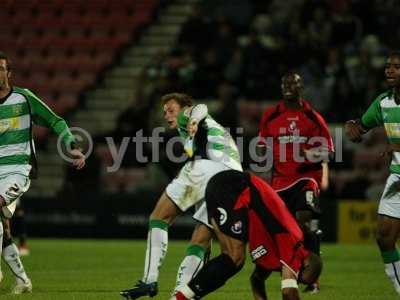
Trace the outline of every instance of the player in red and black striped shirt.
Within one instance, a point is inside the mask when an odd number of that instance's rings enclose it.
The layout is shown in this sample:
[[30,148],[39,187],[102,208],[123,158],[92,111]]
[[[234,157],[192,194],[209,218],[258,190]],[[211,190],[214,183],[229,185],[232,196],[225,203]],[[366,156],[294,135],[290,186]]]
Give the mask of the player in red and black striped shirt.
[[267,299],[264,285],[264,281],[272,271],[282,271],[282,295],[285,300],[299,300],[297,282],[313,282],[318,276],[321,270],[321,263],[319,257],[307,251],[303,246],[303,234],[297,223],[280,197],[268,184],[259,177],[238,171],[230,170],[221,172],[213,177],[207,185],[206,198],[207,211],[215,233],[221,247],[221,255],[213,259],[201,269],[197,275],[171,299],[177,300],[198,299],[223,286],[227,280],[241,270],[245,259],[246,244],[248,241],[250,254],[256,267],[251,278],[254,298],[258,300],[263,300]]
[[327,161],[329,154],[334,151],[333,143],[326,123],[321,115],[313,109],[307,101],[302,98],[303,83],[300,75],[294,72],[290,72],[282,78],[282,89],[283,99],[275,106],[265,112],[260,123],[259,130],[260,141],[259,146],[270,153],[268,162],[272,167],[272,180],[271,184],[285,202],[289,209],[296,218],[304,234],[304,241],[306,248],[319,255],[319,239],[315,230],[311,230],[310,225],[312,219],[319,215],[319,209],[317,201],[322,181],[323,169],[323,163]]

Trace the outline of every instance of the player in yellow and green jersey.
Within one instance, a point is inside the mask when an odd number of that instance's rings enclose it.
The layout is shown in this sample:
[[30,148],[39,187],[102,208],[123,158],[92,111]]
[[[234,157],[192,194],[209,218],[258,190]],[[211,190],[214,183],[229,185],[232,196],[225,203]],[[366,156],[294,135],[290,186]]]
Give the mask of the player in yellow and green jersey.
[[[15,295],[32,291],[32,284],[25,271],[20,259],[18,250],[11,237],[9,223],[9,219],[13,216],[18,199],[29,189],[31,179],[36,171],[36,162],[35,151],[32,134],[32,125],[35,124],[52,129],[57,135],[62,136],[64,144],[70,149],[69,153],[73,159],[73,164],[78,170],[85,166],[85,156],[76,148],[75,139],[64,120],[58,116],[34,94],[27,89],[11,86],[11,68],[10,61],[4,53],[0,52],[0,219],[0,253],[16,278],[16,284],[12,291]],[[0,282],[3,276],[0,269]]]
[[385,266],[385,271],[387,275],[391,280],[398,294],[400,295],[400,256],[396,246],[396,242],[400,232],[400,129],[400,52],[392,52],[389,56],[385,68],[385,76],[387,84],[390,88],[387,92],[383,93],[377,97],[364,114],[360,120],[351,120],[346,123],[345,128],[346,134],[352,142],[360,142],[363,134],[373,128],[377,127],[384,126],[387,136],[389,144],[387,153],[391,156],[390,175],[387,179],[385,188],[381,197],[378,210],[378,220],[377,241]]

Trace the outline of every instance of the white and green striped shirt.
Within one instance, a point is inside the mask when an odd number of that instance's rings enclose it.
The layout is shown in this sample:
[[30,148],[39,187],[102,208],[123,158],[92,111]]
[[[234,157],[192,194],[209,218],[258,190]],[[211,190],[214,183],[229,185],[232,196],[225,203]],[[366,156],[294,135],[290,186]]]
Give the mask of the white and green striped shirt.
[[[242,168],[239,151],[233,139],[227,130],[213,119],[207,112],[206,105],[202,104],[196,105],[202,109],[204,105],[205,114],[200,120],[199,127],[193,141],[193,156],[220,162],[232,169],[238,170],[242,170]],[[190,119],[190,116],[187,110],[182,110],[178,116],[178,130],[181,137],[187,142],[190,138],[187,131],[187,125]],[[193,112],[196,108],[195,105]]]
[[[377,97],[364,114],[361,119],[361,125],[367,129],[371,129],[380,126],[384,126],[388,139],[389,143],[394,144],[400,144],[400,105],[396,104],[394,97],[394,93],[392,91],[388,91],[383,93]],[[391,173],[400,174],[400,152],[393,152],[391,164],[390,169]]]
[[0,100],[0,176],[12,173],[20,173],[28,177],[31,167],[31,156],[35,154],[31,152],[31,141],[33,146],[33,140],[31,140],[31,117],[33,123],[45,127],[50,128],[58,135],[63,134],[63,141],[67,146],[75,140],[64,120],[58,116],[44,103],[28,89],[13,87],[10,93],[4,98]]

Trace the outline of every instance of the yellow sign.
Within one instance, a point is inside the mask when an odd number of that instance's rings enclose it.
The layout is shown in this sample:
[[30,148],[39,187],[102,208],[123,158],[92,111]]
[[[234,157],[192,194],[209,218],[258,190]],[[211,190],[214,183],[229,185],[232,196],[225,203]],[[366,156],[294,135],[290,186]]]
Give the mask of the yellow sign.
[[375,243],[378,202],[340,201],[338,209],[338,242],[343,243]]

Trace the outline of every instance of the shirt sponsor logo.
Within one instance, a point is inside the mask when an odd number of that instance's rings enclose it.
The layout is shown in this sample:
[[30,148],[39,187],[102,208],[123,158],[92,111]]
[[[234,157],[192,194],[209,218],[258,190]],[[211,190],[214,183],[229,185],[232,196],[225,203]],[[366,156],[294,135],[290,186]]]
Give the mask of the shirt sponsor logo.
[[307,142],[308,138],[306,137],[294,135],[290,135],[292,136],[280,136],[278,137],[279,143],[284,144],[291,143],[295,143],[295,142],[299,143],[303,143]]
[[390,138],[399,138],[400,136],[400,123],[386,123],[384,124],[387,135]]
[[263,256],[265,256],[268,252],[262,244],[255,249],[251,251],[251,256],[253,261],[257,260],[258,259]]
[[12,118],[0,120],[0,132],[4,132],[11,129],[17,129],[20,125],[19,119],[18,117],[16,118]]

